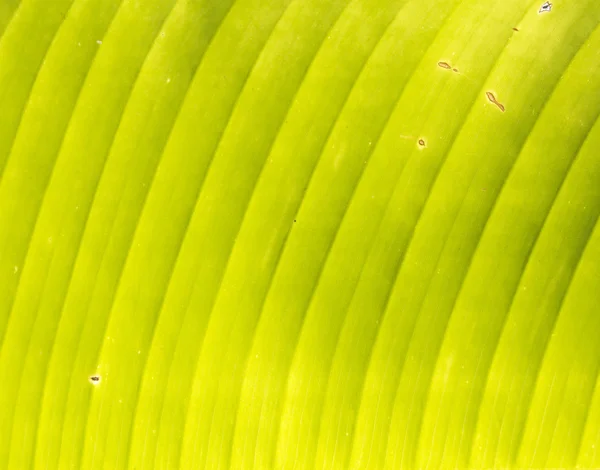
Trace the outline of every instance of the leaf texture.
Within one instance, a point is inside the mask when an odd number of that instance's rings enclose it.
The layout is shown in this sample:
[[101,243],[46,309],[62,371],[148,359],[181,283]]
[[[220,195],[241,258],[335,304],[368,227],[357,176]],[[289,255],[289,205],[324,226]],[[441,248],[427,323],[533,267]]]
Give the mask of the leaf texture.
[[179,469],[452,469],[600,468],[600,223],[600,3],[556,1],[548,12],[532,1],[448,0],[0,0],[0,468]]

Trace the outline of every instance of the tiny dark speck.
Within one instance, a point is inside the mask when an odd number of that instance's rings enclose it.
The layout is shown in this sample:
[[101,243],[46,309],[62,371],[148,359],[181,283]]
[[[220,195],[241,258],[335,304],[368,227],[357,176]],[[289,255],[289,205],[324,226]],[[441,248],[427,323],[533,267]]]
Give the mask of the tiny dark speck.
[[423,139],[419,139],[418,142],[419,145],[421,146],[425,146],[425,141]]
[[296,222],[295,218],[294,220],[294,224]]
[[513,30],[518,32],[520,30],[518,28],[514,27],[512,28]]
[[98,382],[100,381],[100,377],[98,376],[91,376],[90,379],[92,382]]

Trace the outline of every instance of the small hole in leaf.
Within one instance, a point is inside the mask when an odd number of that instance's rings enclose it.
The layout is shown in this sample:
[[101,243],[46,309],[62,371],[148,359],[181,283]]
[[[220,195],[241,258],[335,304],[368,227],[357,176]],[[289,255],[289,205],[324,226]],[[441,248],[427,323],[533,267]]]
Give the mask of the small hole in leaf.
[[89,380],[92,384],[97,385],[100,383],[101,379],[102,378],[98,375],[93,375],[89,377]]
[[542,4],[538,12],[539,14],[547,12],[550,12],[552,8],[552,3],[551,3],[548,1],[547,1],[543,4]]

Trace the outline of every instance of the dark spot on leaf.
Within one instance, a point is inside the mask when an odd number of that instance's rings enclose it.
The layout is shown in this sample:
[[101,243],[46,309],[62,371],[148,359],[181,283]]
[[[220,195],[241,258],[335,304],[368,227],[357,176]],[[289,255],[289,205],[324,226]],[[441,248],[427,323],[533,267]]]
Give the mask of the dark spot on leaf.
[[518,32],[520,30],[518,28],[514,27],[512,28],[513,30]]
[[420,139],[419,138],[418,143],[421,147],[424,147],[426,144],[424,140],[425,139]]
[[95,384],[97,384],[99,383],[101,379],[100,376],[96,375],[92,375],[94,376],[90,376],[89,380],[91,380],[89,381]]
[[446,62],[438,62],[438,66],[445,69],[450,69],[452,68],[451,65]]

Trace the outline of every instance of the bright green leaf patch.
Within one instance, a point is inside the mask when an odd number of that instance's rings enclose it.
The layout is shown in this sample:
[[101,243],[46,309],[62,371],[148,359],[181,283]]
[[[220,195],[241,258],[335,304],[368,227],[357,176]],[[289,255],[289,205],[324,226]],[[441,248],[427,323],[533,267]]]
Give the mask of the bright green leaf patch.
[[286,468],[393,469],[600,468],[600,27],[600,4],[594,1],[386,0],[0,0],[0,469]]

